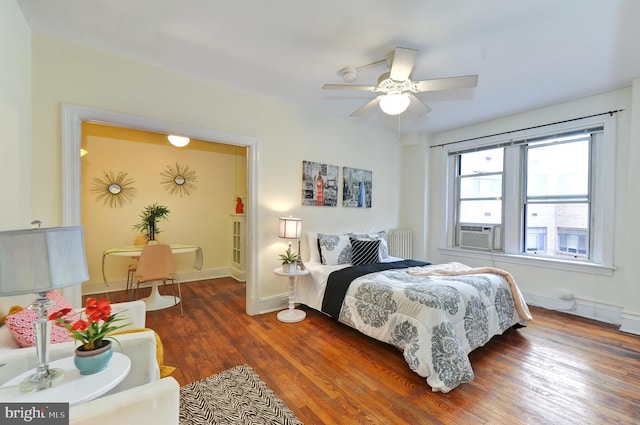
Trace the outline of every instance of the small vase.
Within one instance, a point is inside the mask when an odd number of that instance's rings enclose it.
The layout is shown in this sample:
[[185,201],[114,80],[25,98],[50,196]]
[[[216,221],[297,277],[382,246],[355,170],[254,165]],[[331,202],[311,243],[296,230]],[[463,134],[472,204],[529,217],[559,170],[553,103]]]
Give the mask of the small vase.
[[104,370],[107,366],[113,354],[112,344],[110,340],[103,340],[101,347],[93,350],[85,351],[80,347],[76,348],[75,352],[74,363],[76,367],[82,375],[90,375]]
[[295,270],[295,264],[293,263],[287,263],[283,264],[283,272],[286,273],[290,273]]

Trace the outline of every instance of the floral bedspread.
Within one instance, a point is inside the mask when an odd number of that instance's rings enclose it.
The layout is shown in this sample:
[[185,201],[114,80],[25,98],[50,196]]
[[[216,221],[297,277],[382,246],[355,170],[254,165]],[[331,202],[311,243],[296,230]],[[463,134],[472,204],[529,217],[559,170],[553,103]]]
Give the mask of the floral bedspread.
[[407,273],[407,268],[372,273],[355,279],[351,284],[342,304],[339,320],[371,337],[393,345],[402,350],[406,361],[413,371],[424,377],[434,391],[448,392],[460,384],[469,382],[475,378],[468,356],[471,351],[487,343],[494,335],[501,334],[511,326],[522,321],[516,310],[508,283],[502,275],[490,273],[455,276],[418,276]]

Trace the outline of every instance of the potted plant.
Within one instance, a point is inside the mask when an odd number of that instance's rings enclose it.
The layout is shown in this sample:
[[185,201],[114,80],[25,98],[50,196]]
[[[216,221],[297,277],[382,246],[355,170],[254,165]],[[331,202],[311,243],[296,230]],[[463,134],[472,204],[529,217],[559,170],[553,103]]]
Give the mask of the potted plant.
[[283,272],[288,273],[295,270],[296,265],[300,262],[301,258],[299,254],[291,250],[291,246],[290,245],[284,254],[280,254],[279,256],[282,261],[283,268]]
[[[89,298],[86,303],[86,309],[75,314],[71,308],[66,308],[49,315],[49,320],[54,321],[56,325],[65,327],[70,333],[71,337],[82,344],[75,349],[74,363],[83,375],[97,373],[105,368],[112,356],[113,351],[110,340],[106,339],[113,332],[129,324],[118,325],[114,324],[122,320],[117,313],[112,314],[111,304],[106,298],[99,300],[95,298]],[[76,315],[80,317],[74,323],[71,318]],[[86,320],[81,318],[84,314]]]
[[167,217],[170,211],[166,206],[162,206],[155,203],[144,208],[141,215],[139,216],[141,219],[140,223],[134,225],[133,229],[143,234],[147,241],[156,241],[156,236],[160,231],[157,223],[160,220],[167,220]]

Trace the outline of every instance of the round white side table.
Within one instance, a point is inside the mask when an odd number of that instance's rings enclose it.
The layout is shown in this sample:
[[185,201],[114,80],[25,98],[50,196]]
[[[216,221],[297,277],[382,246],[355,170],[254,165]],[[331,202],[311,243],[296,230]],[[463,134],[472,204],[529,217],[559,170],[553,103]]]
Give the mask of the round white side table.
[[50,388],[36,392],[20,392],[19,385],[22,380],[34,373],[34,369],[29,370],[0,386],[0,397],[3,402],[31,402],[36,403],[59,402],[68,402],[71,406],[97,398],[112,389],[128,375],[131,367],[131,362],[128,356],[115,351],[106,369],[91,375],[82,375],[74,365],[74,357],[72,356],[50,362],[48,367],[64,369],[64,378],[60,383]]
[[295,270],[288,272],[283,271],[282,267],[279,267],[273,270],[275,275],[289,277],[289,296],[288,309],[280,311],[276,317],[282,322],[289,323],[299,322],[305,319],[306,315],[304,311],[295,308],[294,299],[295,301],[295,289],[296,277],[303,276],[310,274],[309,270]]

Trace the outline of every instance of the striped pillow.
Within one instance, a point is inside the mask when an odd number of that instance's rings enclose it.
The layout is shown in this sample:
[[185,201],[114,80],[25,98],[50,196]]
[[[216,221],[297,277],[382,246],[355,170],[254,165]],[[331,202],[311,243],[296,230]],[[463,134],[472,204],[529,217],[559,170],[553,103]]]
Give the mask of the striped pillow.
[[359,265],[377,263],[380,261],[379,252],[380,240],[363,240],[352,238],[350,238],[352,249],[352,265]]

